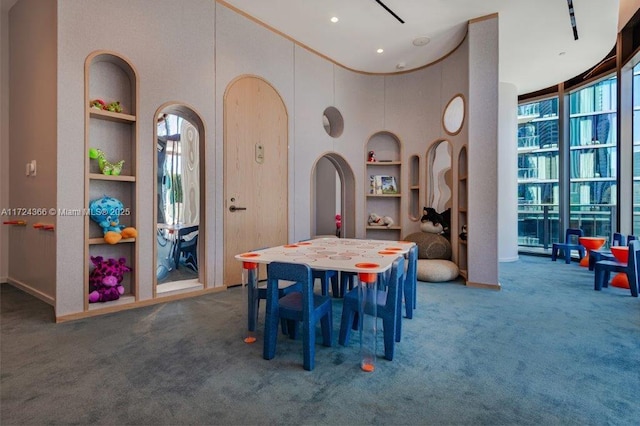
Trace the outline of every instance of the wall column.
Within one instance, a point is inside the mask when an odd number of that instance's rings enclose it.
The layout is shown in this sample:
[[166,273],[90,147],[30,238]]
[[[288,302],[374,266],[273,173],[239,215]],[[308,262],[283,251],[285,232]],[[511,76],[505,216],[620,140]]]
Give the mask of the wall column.
[[467,286],[501,289],[498,279],[498,136],[499,71],[498,69],[499,57],[498,14],[471,20],[468,28],[469,52],[468,151],[469,156],[468,173],[468,271]]
[[518,159],[517,148],[517,112],[518,102],[516,85],[501,82],[499,86],[499,118],[498,141],[498,262],[512,262],[518,260],[518,225],[517,202],[517,163]]

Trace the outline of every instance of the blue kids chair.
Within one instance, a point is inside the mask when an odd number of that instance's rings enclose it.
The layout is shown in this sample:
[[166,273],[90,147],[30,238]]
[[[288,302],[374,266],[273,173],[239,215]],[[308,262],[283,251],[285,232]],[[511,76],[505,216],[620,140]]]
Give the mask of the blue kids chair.
[[[586,251],[584,247],[579,243],[578,238],[583,236],[583,229],[569,228],[566,230],[564,243],[553,243],[552,247],[551,260],[555,262],[558,255],[559,255],[559,251],[563,251],[566,265],[571,262],[571,250],[577,250],[581,260],[585,255]],[[574,242],[572,239],[573,236]]]
[[[398,308],[399,287],[403,285],[404,269],[404,265],[405,261],[404,257],[398,257],[392,265],[390,277],[387,281],[384,289],[378,289],[375,296],[377,305],[376,304],[377,317],[382,319],[384,336],[385,358],[389,360],[393,360],[395,349],[395,342],[400,342],[401,327],[398,326],[399,315],[398,314]],[[358,287],[344,294],[343,307],[339,339],[340,345],[348,345],[350,336],[351,329],[360,329],[362,322],[358,290]],[[367,315],[372,313],[364,311]]]
[[595,266],[594,283],[594,290],[599,291],[604,287],[608,287],[610,272],[621,272],[626,273],[628,279],[630,291],[633,297],[638,297],[639,279],[640,251],[640,240],[635,239],[628,242],[629,250],[628,260],[627,264],[622,263],[615,260],[613,261],[603,260],[596,262]]
[[[319,321],[321,325],[324,346],[331,347],[333,335],[332,330],[332,305],[330,296],[314,294],[312,272],[308,265],[279,262],[273,262],[269,264],[267,286],[267,302],[265,326],[265,336],[263,352],[263,358],[269,360],[274,358],[278,334],[278,324],[281,319],[287,320],[287,327],[291,337],[295,337],[297,324],[302,322],[303,366],[305,370],[313,370],[315,365],[315,352],[316,326]],[[291,292],[280,298],[278,296],[278,284],[279,280],[294,281],[300,284],[302,288],[302,292]]]

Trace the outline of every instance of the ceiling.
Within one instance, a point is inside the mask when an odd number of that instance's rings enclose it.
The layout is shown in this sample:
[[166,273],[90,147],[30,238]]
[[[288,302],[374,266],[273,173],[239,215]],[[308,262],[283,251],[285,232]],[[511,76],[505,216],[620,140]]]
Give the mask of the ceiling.
[[[619,9],[637,9],[638,0],[573,0],[578,40],[574,39],[567,0],[380,0],[406,23],[401,23],[374,0],[217,0],[222,4],[226,4],[273,28],[310,49],[349,69],[371,73],[392,73],[410,70],[430,64],[445,56],[459,45],[465,36],[468,20],[497,13],[499,17],[500,81],[515,84],[519,94],[530,93],[573,78],[602,61],[615,45],[618,28]],[[413,41],[419,37],[429,37],[429,43],[423,46],[414,46]],[[17,0],[2,0],[2,10],[5,14]],[[334,15],[340,19],[336,24],[329,21]],[[384,53],[375,53],[378,48],[384,49]]]
[[[602,61],[615,45],[618,30],[619,0],[572,0],[578,37],[575,41],[567,0],[380,0],[404,22],[403,24],[374,0],[226,0],[218,3],[226,4],[250,16],[312,50],[349,69],[371,73],[394,73],[414,69],[433,63],[455,49],[465,37],[469,20],[497,13],[499,18],[500,81],[514,84],[521,95],[554,85],[576,76]],[[413,41],[420,37],[427,37],[430,41],[424,46],[414,46]],[[329,20],[334,16],[340,18],[336,24]],[[381,53],[375,52],[380,48],[385,50]]]

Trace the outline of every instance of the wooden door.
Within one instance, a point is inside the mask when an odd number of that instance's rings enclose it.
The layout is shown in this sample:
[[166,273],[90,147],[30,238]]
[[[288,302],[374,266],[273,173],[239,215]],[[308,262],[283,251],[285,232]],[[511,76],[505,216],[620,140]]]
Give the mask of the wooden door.
[[225,196],[224,217],[224,284],[228,286],[239,284],[241,280],[242,265],[233,257],[237,254],[259,248],[286,244],[288,236],[288,118],[286,108],[278,93],[265,81],[256,77],[243,77],[231,83],[226,92],[224,102],[224,192]]

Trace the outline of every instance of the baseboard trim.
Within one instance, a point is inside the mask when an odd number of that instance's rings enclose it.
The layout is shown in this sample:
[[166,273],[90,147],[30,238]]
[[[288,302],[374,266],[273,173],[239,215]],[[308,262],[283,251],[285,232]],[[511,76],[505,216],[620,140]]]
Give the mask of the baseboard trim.
[[55,298],[45,294],[38,290],[34,289],[30,286],[18,280],[13,279],[7,276],[6,282],[11,285],[29,294],[50,305],[55,307]]
[[479,288],[488,289],[496,291],[500,291],[501,287],[500,283],[491,284],[487,283],[478,283],[469,281],[465,284],[469,287]]
[[56,313],[55,319],[56,323],[61,323],[81,319],[117,312],[165,303],[172,301],[190,298],[200,296],[206,294],[226,291],[227,287],[225,286],[220,286],[191,292],[174,294],[158,297],[154,299],[149,299],[121,305],[107,305],[106,307],[95,308],[91,310],[58,316]]

